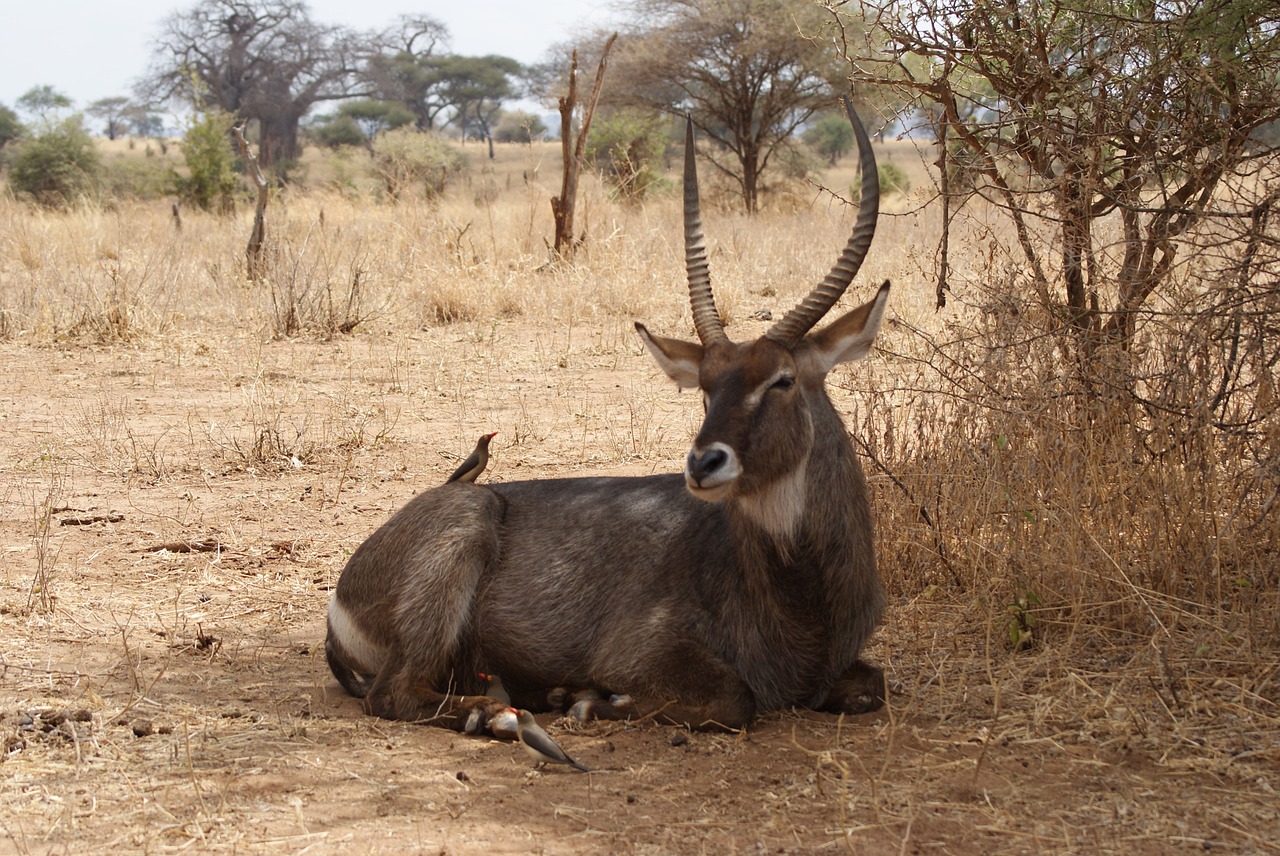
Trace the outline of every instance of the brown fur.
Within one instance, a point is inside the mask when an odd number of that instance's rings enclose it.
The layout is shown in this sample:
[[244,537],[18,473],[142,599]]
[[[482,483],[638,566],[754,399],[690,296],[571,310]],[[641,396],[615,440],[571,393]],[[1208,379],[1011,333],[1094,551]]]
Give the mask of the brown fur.
[[435,722],[466,731],[484,730],[508,705],[482,694],[495,674],[516,707],[541,710],[575,690],[595,691],[600,697],[573,705],[578,714],[605,717],[649,714],[695,727],[742,727],[758,712],[794,705],[850,714],[873,709],[883,703],[883,676],[858,657],[883,612],[884,599],[876,569],[865,479],[841,420],[826,395],[823,379],[833,366],[867,354],[889,299],[887,282],[873,300],[813,334],[808,331],[848,285],[874,233],[878,188],[870,142],[855,120],[864,165],[863,198],[867,201],[843,255],[829,277],[764,337],[749,343],[730,342],[715,312],[701,239],[691,130],[687,150],[686,228],[691,300],[701,344],[654,336],[637,323],[637,331],[661,367],[682,386],[702,388],[707,414],[688,457],[684,476],[530,481],[490,485],[444,484],[413,499],[357,549],[344,569],[331,602],[326,650],[333,675],[374,714],[393,719]]
[[[387,718],[438,722],[473,731],[506,706],[481,695],[476,673],[495,673],[518,706],[545,710],[547,693],[560,686],[630,694],[639,713],[661,710],[664,719],[696,726],[742,726],[758,712],[792,704],[852,713],[877,707],[883,698],[878,675],[857,656],[882,614],[883,598],[875,566],[865,480],[841,422],[823,389],[823,360],[802,341],[793,354],[773,343],[714,346],[702,361],[701,382],[710,404],[694,448],[717,441],[735,450],[743,473],[721,502],[694,499],[679,476],[534,481],[490,485],[448,484],[417,496],[355,551],[337,584],[327,648],[333,671],[347,690],[365,698],[368,711]],[[770,491],[793,476],[803,481],[793,523],[761,525]],[[796,379],[788,389],[765,389],[754,409],[742,405],[742,394],[775,373],[779,361]],[[594,715],[612,715],[609,703],[588,706]],[[359,648],[377,653],[360,660]]]

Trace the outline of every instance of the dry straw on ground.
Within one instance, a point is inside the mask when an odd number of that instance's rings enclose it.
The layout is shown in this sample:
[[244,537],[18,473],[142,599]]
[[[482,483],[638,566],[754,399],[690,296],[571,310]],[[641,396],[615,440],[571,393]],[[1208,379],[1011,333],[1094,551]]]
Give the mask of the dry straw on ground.
[[[269,277],[248,287],[241,261],[248,220],[187,213],[178,233],[166,203],[119,202],[56,213],[0,200],[0,420],[5,436],[0,463],[0,852],[509,853],[1039,853],[1275,852],[1280,836],[1276,525],[1260,468],[1207,431],[1165,426],[1166,446],[1074,405],[1068,375],[1029,308],[1005,299],[1017,282],[976,238],[959,268],[973,288],[968,305],[932,312],[932,220],[926,192],[894,199],[850,304],[887,276],[897,283],[880,353],[830,383],[874,485],[881,564],[893,604],[871,656],[886,667],[892,693],[886,710],[854,720],[791,712],[767,716],[745,735],[691,735],[652,725],[544,723],[596,774],[532,773],[518,747],[364,717],[328,676],[320,650],[325,602],[347,554],[411,494],[441,482],[481,432],[499,430],[486,479],[677,470],[699,416],[697,397],[670,389],[634,340],[633,319],[673,336],[689,334],[674,199],[623,207],[592,183],[583,188],[588,243],[571,265],[547,265],[555,148],[506,147],[431,205],[372,199],[350,164],[308,163],[308,189],[290,189],[271,202]],[[786,309],[836,257],[851,215],[827,196],[801,189],[754,221],[727,209],[707,213],[717,292],[735,338],[766,329],[751,313]]]

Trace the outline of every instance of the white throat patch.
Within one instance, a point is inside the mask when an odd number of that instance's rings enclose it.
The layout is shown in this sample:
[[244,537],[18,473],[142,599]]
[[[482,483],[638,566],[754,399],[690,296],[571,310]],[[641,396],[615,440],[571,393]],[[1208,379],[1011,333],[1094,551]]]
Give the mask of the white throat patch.
[[739,498],[738,506],[746,517],[769,533],[781,544],[794,543],[805,509],[807,482],[806,476],[808,457],[807,455],[790,474],[780,479],[758,494]]

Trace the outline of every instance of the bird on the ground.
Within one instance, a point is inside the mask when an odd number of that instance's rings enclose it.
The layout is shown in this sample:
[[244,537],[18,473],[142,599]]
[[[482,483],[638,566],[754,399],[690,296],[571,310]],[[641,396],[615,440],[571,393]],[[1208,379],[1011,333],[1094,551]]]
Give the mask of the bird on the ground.
[[584,772],[592,772],[589,768],[573,759],[538,725],[532,713],[526,710],[510,708],[517,718],[517,738],[526,752],[541,764],[547,763],[564,764]]
[[449,477],[446,482],[475,482],[477,478],[486,468],[489,460],[489,445],[491,440],[498,432],[493,432],[481,436],[477,442],[475,449]]

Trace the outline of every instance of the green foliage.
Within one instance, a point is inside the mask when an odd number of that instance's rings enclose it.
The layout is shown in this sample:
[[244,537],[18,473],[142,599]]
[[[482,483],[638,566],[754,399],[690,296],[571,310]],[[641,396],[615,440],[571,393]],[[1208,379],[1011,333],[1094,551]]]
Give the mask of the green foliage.
[[406,127],[382,133],[372,143],[374,172],[382,182],[389,196],[397,200],[414,185],[421,185],[426,198],[435,198],[445,189],[450,178],[460,172],[463,164],[462,156],[446,141],[438,135]]
[[835,165],[838,159],[852,150],[854,143],[853,129],[848,119],[837,113],[827,113],[818,119],[803,133],[802,140],[819,155],[827,160],[828,164]]
[[41,132],[17,143],[9,167],[9,186],[16,193],[29,195],[42,205],[62,207],[95,191],[102,164],[96,149],[80,118],[75,116],[50,125]]
[[71,107],[73,102],[69,97],[46,84],[32,88],[18,98],[16,103],[18,108],[37,117],[44,123],[50,125],[56,124],[56,118],[58,111]]
[[638,111],[624,110],[605,116],[596,116],[592,123],[585,150],[586,161],[613,187],[620,198],[631,200],[641,200],[663,180],[660,173],[668,146],[667,123],[661,116]]
[[401,104],[371,99],[363,99],[342,104],[335,113],[319,118],[308,131],[310,139],[319,146],[334,149],[344,146],[367,146],[381,133],[411,124],[415,121],[415,116]]
[[454,56],[441,58],[437,63],[442,82],[442,98],[455,107],[456,113],[455,121],[459,124],[465,137],[473,134],[480,138],[487,138],[504,102],[516,96],[515,80],[522,71],[521,63],[504,56],[491,55],[476,57]]
[[234,195],[237,187],[236,158],[232,145],[230,133],[235,121],[232,115],[212,106],[197,113],[190,119],[181,144],[188,175],[175,175],[177,193],[187,202],[207,211],[229,213],[234,206]]
[[445,81],[441,68],[442,58],[430,54],[416,55],[408,51],[401,51],[393,55],[385,54],[371,57],[365,73],[373,81],[376,93],[383,99],[396,102],[412,112],[417,126],[425,131],[433,128],[440,113],[450,106],[443,96]]
[[337,149],[346,146],[365,146],[369,142],[364,132],[352,117],[341,115],[325,116],[307,130],[309,139],[316,145],[324,148]]
[[149,200],[162,198],[173,192],[174,180],[172,169],[163,161],[152,158],[125,157],[109,161],[105,166],[101,181],[103,196],[110,198],[131,198]]
[[496,141],[510,143],[528,143],[541,138],[545,135],[548,129],[538,116],[524,111],[504,111],[494,129],[493,136]]
[[366,140],[372,140],[380,133],[413,123],[415,119],[414,115],[402,105],[391,102],[367,99],[343,103],[338,110],[339,117],[346,117],[356,123]]
[[[877,170],[882,198],[896,193],[905,195],[911,188],[911,183],[905,171],[893,163],[877,163]],[[860,179],[850,187],[851,198],[855,201],[859,201],[861,193]]]
[[878,176],[882,194],[889,195],[896,193],[904,194],[910,191],[911,183],[904,170],[892,163],[878,163]]
[[25,128],[20,121],[16,112],[0,103],[0,149],[9,142],[21,136],[25,132]]
[[1007,628],[1010,643],[1014,650],[1018,650],[1029,647],[1035,643],[1035,631],[1039,623],[1036,612],[1041,605],[1041,599],[1033,591],[1022,591],[1013,602],[1008,605],[1007,610],[1009,617]]

